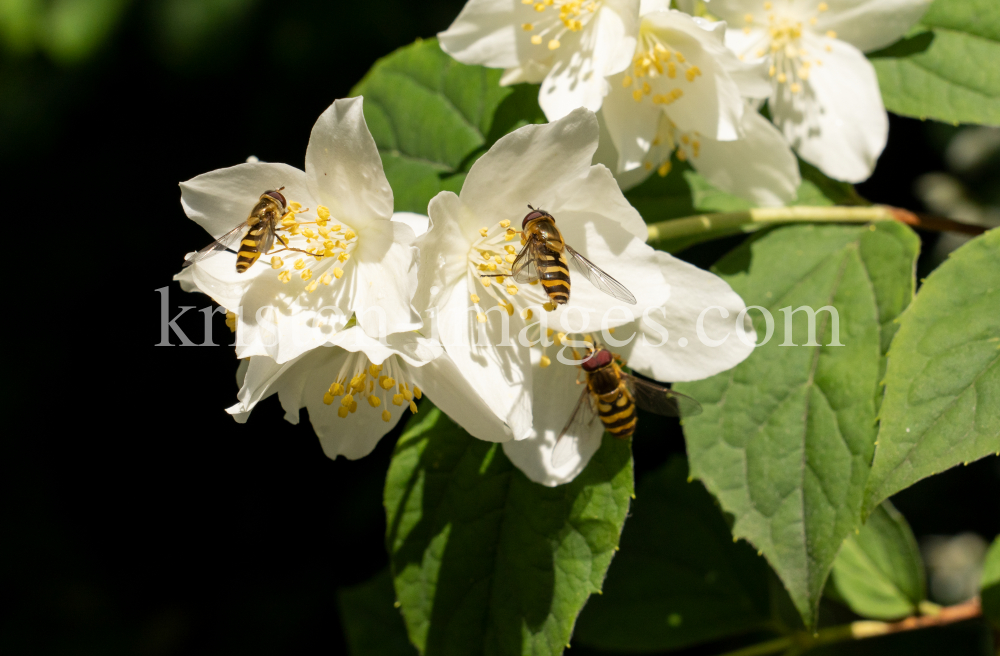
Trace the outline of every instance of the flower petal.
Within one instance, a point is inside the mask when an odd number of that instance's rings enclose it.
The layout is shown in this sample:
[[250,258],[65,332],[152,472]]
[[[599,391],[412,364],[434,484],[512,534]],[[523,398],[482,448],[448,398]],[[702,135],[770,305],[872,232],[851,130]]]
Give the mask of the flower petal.
[[787,139],[802,157],[833,178],[849,182],[860,182],[869,177],[887,141],[888,121],[873,65],[853,46],[840,40],[821,38],[806,32],[801,38],[808,50],[821,54],[822,65],[813,66],[799,93],[791,93],[788,85],[779,85],[770,105],[777,125],[781,128]]
[[[559,445],[560,456],[557,463],[552,460],[558,439],[585,392],[585,387],[575,384],[579,372],[579,368],[560,363],[553,358],[551,365],[545,368],[539,367],[540,353],[534,348],[532,368],[535,388],[534,411],[534,426],[529,439],[505,442],[503,448],[508,458],[532,481],[551,487],[572,481],[585,467],[600,445],[604,430],[603,425],[593,413],[581,415],[581,421],[573,424]],[[579,412],[586,413],[590,410],[584,406]]]
[[568,32],[560,38],[562,45],[556,50],[552,68],[542,83],[539,95],[539,104],[550,121],[564,117],[576,108],[583,107],[596,112],[610,89],[605,77],[623,71],[630,63],[635,51],[638,28],[639,0],[617,0],[602,3],[593,17],[579,33]]
[[411,212],[395,212],[392,216],[392,221],[403,223],[411,228],[416,238],[418,238],[423,235],[429,230],[430,224],[429,218],[425,215]]
[[367,334],[372,337],[413,330],[420,328],[421,320],[411,307],[411,300],[416,290],[417,280],[418,250],[410,245],[414,240],[413,232],[408,225],[398,222],[374,223],[368,225],[354,254],[355,267],[348,283],[353,289],[350,307]]
[[781,206],[794,200],[801,180],[797,161],[782,133],[761,115],[749,108],[744,114],[743,125],[744,138],[733,141],[717,141],[703,138],[700,142],[700,154],[688,160],[711,184],[729,193],[738,195],[751,201],[758,206]]
[[306,153],[306,172],[314,180],[319,200],[328,207],[334,219],[339,219],[355,227],[364,228],[364,222],[390,219],[393,212],[393,194],[385,175],[376,144],[366,125],[362,109],[363,98],[358,97],[335,101],[319,118],[313,128]]
[[479,395],[472,390],[454,362],[447,356],[442,356],[420,367],[409,368],[409,380],[413,381],[431,401],[470,434],[479,439],[492,442],[505,442],[513,438],[502,417],[498,417]]
[[660,311],[648,313],[638,324],[638,333],[631,329],[616,331],[614,338],[624,340],[636,335],[628,345],[612,346],[626,358],[629,367],[638,372],[664,382],[699,380],[730,369],[750,355],[756,338],[749,318],[745,316],[743,326],[747,343],[740,339],[735,323],[739,314],[745,307],[743,300],[720,277],[657,250],[662,276],[671,282],[671,295]]
[[[652,143],[657,135],[659,119],[663,110],[646,98],[639,102],[635,101],[629,89],[623,86],[624,74],[611,78],[612,89],[602,106],[601,115],[611,140],[618,154],[616,174],[644,167]],[[602,143],[599,152],[606,147]],[[608,164],[603,159],[598,160]]]
[[247,362],[240,391],[238,395],[239,402],[226,410],[239,423],[245,423],[254,407],[261,401],[271,395],[280,391],[285,385],[297,386],[308,374],[315,362],[310,360],[305,367],[300,366],[301,358],[281,364],[266,356],[259,356],[240,361],[243,369],[243,362]]
[[818,20],[814,30],[821,34],[833,30],[839,39],[851,44],[863,52],[867,52],[885,47],[895,42],[920,20],[931,4],[931,0],[831,0],[828,11],[819,13]]
[[595,115],[587,110],[578,108],[562,119],[548,124],[525,126],[501,138],[472,167],[463,185],[460,196],[462,202],[470,211],[468,220],[463,222],[463,230],[470,243],[476,238],[479,227],[507,219],[518,226],[526,214],[528,203],[543,208],[551,199],[551,190],[586,174],[597,146],[599,129]]
[[[413,301],[414,308],[422,314],[430,308],[442,306],[448,293],[465,277],[467,270],[467,255],[470,248],[469,237],[463,234],[462,217],[468,212],[457,195],[451,192],[440,192],[431,200],[428,211],[433,218],[431,229],[416,242],[420,252],[420,262],[418,270],[418,288]],[[467,221],[470,232],[476,221],[471,219]]]
[[310,188],[309,178],[300,170],[286,164],[258,162],[242,164],[205,173],[180,184],[182,206],[187,216],[203,227],[216,239],[245,221],[261,195],[266,191],[285,187],[283,194],[289,202],[297,202],[310,207],[315,197]]
[[442,49],[458,61],[468,64],[476,64],[494,68],[510,68],[518,65],[517,23],[515,13],[518,8],[512,0],[469,0],[449,28],[437,36]]

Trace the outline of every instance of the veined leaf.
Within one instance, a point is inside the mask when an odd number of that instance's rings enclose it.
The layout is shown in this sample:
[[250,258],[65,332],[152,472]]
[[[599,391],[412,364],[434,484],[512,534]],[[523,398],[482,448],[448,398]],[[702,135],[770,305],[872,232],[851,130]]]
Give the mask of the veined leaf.
[[685,459],[677,457],[661,469],[646,476],[639,486],[632,514],[622,538],[622,548],[611,568],[602,595],[591,599],[581,615],[575,639],[585,645],[613,651],[657,651],[675,649],[763,627],[770,618],[767,564],[746,543],[734,543],[722,513],[700,482],[689,482]]
[[[863,496],[874,446],[884,328],[904,306],[913,287],[914,264],[920,240],[901,223],[855,227],[833,226],[791,226],[773,230],[747,242],[722,259],[714,268],[748,304],[765,307],[774,319],[774,336],[736,368],[704,381],[677,385],[677,389],[700,400],[705,413],[685,421],[684,429],[692,472],[734,517],[733,536],[746,539],[760,549],[782,581],[807,625],[814,626],[821,592],[843,539],[860,527]],[[752,311],[759,340],[768,332],[761,311]],[[812,322],[801,306],[817,313]]]
[[866,493],[866,511],[921,479],[954,466],[1000,452],[1000,266],[1000,230],[995,229],[965,244],[927,278],[912,304],[898,319],[898,331],[892,341],[885,378],[885,397],[881,408],[879,436]]
[[537,88],[524,85],[517,87],[501,87],[498,82],[503,71],[458,63],[442,51],[435,39],[417,41],[379,60],[350,93],[364,96],[364,110],[366,121],[379,149],[387,177],[393,190],[396,210],[426,213],[429,200],[441,190],[459,191],[466,172],[476,158],[501,136],[527,122],[544,122],[537,104]]
[[995,63],[1000,60],[1000,5],[994,0],[935,0],[917,27],[901,42],[870,55],[877,73],[885,107],[895,113],[956,123],[972,123],[1000,125],[1000,68]]
[[897,619],[916,613],[919,605],[927,597],[923,564],[917,543],[905,519],[889,502],[884,502],[872,514],[857,534],[849,536],[844,542],[833,566],[831,582],[838,596],[855,612],[863,617],[886,620]]
[[411,640],[423,654],[560,655],[570,639],[576,618],[590,594],[599,591],[618,543],[634,486],[629,443],[607,438],[584,471],[571,483],[551,489],[531,482],[507,460],[500,445],[474,439],[439,411],[427,403],[399,442],[386,480],[387,538],[396,590]]

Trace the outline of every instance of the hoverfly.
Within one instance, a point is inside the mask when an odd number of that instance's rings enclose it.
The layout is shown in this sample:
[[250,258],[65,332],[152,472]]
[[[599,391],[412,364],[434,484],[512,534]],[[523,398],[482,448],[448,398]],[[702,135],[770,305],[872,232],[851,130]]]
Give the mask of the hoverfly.
[[237,254],[236,271],[242,273],[249,269],[259,258],[262,254],[270,251],[276,238],[286,248],[282,250],[299,250],[289,248],[284,239],[276,234],[279,221],[286,212],[287,203],[284,195],[280,193],[285,187],[281,187],[275,190],[268,190],[262,194],[246,220],[207,246],[185,258],[184,268],[221,251],[231,250],[239,243]]
[[[522,222],[523,247],[512,264],[510,276],[518,283],[530,284],[540,280],[545,292],[555,305],[568,303],[570,291],[570,278],[565,252],[570,255],[576,268],[587,277],[596,288],[626,303],[636,305],[636,299],[626,288],[567,244],[556,226],[554,217],[546,211],[527,205],[532,211],[525,216]],[[483,277],[501,277],[506,274],[491,274]]]
[[690,417],[701,413],[701,406],[696,400],[656,383],[644,380],[622,370],[620,357],[599,345],[590,347],[587,358],[580,364],[586,376],[586,386],[567,423],[559,435],[552,456],[552,466],[559,467],[572,454],[571,443],[567,438],[572,429],[592,423],[596,412],[604,426],[605,430],[621,440],[635,433],[638,418],[636,407],[664,416],[679,416]]

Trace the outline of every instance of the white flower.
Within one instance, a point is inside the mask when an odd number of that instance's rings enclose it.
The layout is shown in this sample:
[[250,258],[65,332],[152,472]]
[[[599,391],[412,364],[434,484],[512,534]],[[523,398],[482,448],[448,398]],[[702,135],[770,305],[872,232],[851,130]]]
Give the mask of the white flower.
[[[361,97],[336,101],[320,116],[313,129],[306,152],[305,171],[283,164],[257,162],[216,170],[181,184],[182,204],[187,215],[217,238],[243,222],[263,192],[281,187],[292,211],[284,218],[279,236],[287,241],[287,248],[275,241],[271,256],[265,254],[243,274],[235,272],[235,254],[222,252],[186,268],[176,276],[184,288],[200,290],[237,315],[237,357],[266,355],[280,364],[326,342],[355,315],[359,325],[370,336],[412,330],[422,325],[410,304],[416,285],[415,234],[405,221],[393,221],[393,197],[374,141],[365,124]],[[308,207],[313,215],[302,221]]]
[[832,178],[859,183],[870,175],[887,141],[888,123],[874,68],[862,53],[892,44],[922,17],[930,0],[712,0],[710,11],[730,23],[726,42],[741,58],[767,62],[772,83],[769,106],[773,119],[799,154]]
[[[681,382],[702,379],[730,369],[749,356],[757,337],[746,314],[738,327],[736,321],[745,307],[743,300],[720,277],[658,251],[657,258],[664,279],[669,281],[670,297],[662,306],[636,322],[617,328],[612,337],[621,346],[605,342],[606,348],[622,356],[632,370],[659,381]],[[575,422],[563,438],[558,459],[552,458],[557,442],[583,392],[581,367],[555,362],[549,367],[536,370],[534,382],[535,395],[533,432],[528,440],[504,442],[504,452],[531,480],[551,487],[571,481],[583,469],[600,446],[604,428],[595,414],[583,415],[593,421]]]
[[501,83],[541,82],[539,104],[550,121],[562,118],[575,108],[584,107],[596,112],[608,90],[606,77],[624,70],[631,60],[638,26],[639,0],[469,0],[449,29],[438,35],[442,49],[460,62],[506,69]]
[[417,412],[416,402],[425,393],[443,410],[476,436],[485,439],[504,434],[503,422],[494,416],[481,400],[468,394],[461,375],[455,366],[442,352],[440,345],[413,332],[390,334],[381,342],[368,336],[358,325],[333,334],[325,346],[314,348],[283,364],[265,356],[253,356],[241,364],[239,402],[227,411],[243,424],[254,407],[264,398],[277,393],[288,422],[298,424],[300,408],[307,408],[311,422],[327,456],[334,459],[341,454],[349,459],[357,459],[371,453],[380,438],[394,427],[406,409]]
[[[432,229],[419,240],[421,276],[428,276],[425,295],[418,294],[413,303],[422,310],[429,307],[437,316],[433,326],[448,354],[465,376],[471,393],[484,399],[497,416],[505,417],[515,440],[532,435],[532,381],[531,350],[522,346],[521,336],[532,343],[549,332],[537,323],[543,320],[556,332],[565,332],[565,324],[579,332],[600,331],[605,314],[613,307],[619,308],[607,316],[608,326],[625,324],[648,308],[664,304],[670,289],[657,264],[657,252],[644,243],[648,230],[637,212],[627,203],[609,170],[591,164],[600,131],[594,114],[582,108],[551,124],[525,126],[500,139],[471,169],[459,195],[442,191],[429,204]],[[638,303],[631,307],[600,291],[574,270],[569,303],[557,307],[550,303],[539,285],[519,285],[509,278],[487,278],[483,274],[508,272],[521,244],[517,234],[530,203],[552,213],[566,242],[629,289],[636,296]],[[556,353],[550,352],[538,362],[555,360]]]
[[687,161],[719,189],[745,197],[758,205],[781,205],[793,199],[800,181],[796,159],[779,131],[743,100],[770,92],[763,68],[742,63],[724,46],[724,23],[708,23],[677,11],[660,10],[655,3],[645,2],[638,42],[632,69],[611,78],[612,90],[602,107],[602,118],[617,153],[617,162],[610,148],[604,147],[598,159],[615,167],[619,183],[626,189],[636,185],[656,170],[661,176],[669,173],[672,153]]

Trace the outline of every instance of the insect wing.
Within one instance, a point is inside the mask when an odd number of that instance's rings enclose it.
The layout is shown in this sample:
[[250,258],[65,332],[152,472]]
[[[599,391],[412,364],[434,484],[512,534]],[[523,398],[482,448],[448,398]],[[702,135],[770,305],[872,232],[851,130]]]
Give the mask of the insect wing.
[[[261,246],[260,252],[263,254],[267,254],[273,247],[276,236],[275,225],[274,221],[267,221],[266,223],[264,237]],[[284,241],[280,242],[284,245]]]
[[584,433],[584,428],[589,428],[596,416],[590,396],[589,390],[585,387],[582,392],[579,400],[557,440],[551,456],[552,467],[558,468],[566,464],[577,451],[573,447]]
[[567,243],[565,249],[569,253],[576,268],[589,279],[592,284],[603,292],[624,302],[633,305],[637,304],[633,294],[620,283],[572,248]]
[[701,405],[694,399],[688,396],[672,390],[664,386],[644,380],[626,373],[622,371],[622,377],[637,406],[645,410],[664,416],[690,417],[700,414],[702,410]]
[[539,280],[539,275],[536,262],[537,258],[537,254],[538,242],[536,238],[529,238],[528,242],[524,246],[512,264],[511,269],[511,275],[517,283],[524,284],[530,284]]
[[239,243],[242,238],[243,234],[247,229],[247,223],[243,222],[205,247],[193,254],[186,257],[183,267],[186,267],[203,260],[218,252],[228,250],[233,251],[235,246]]

